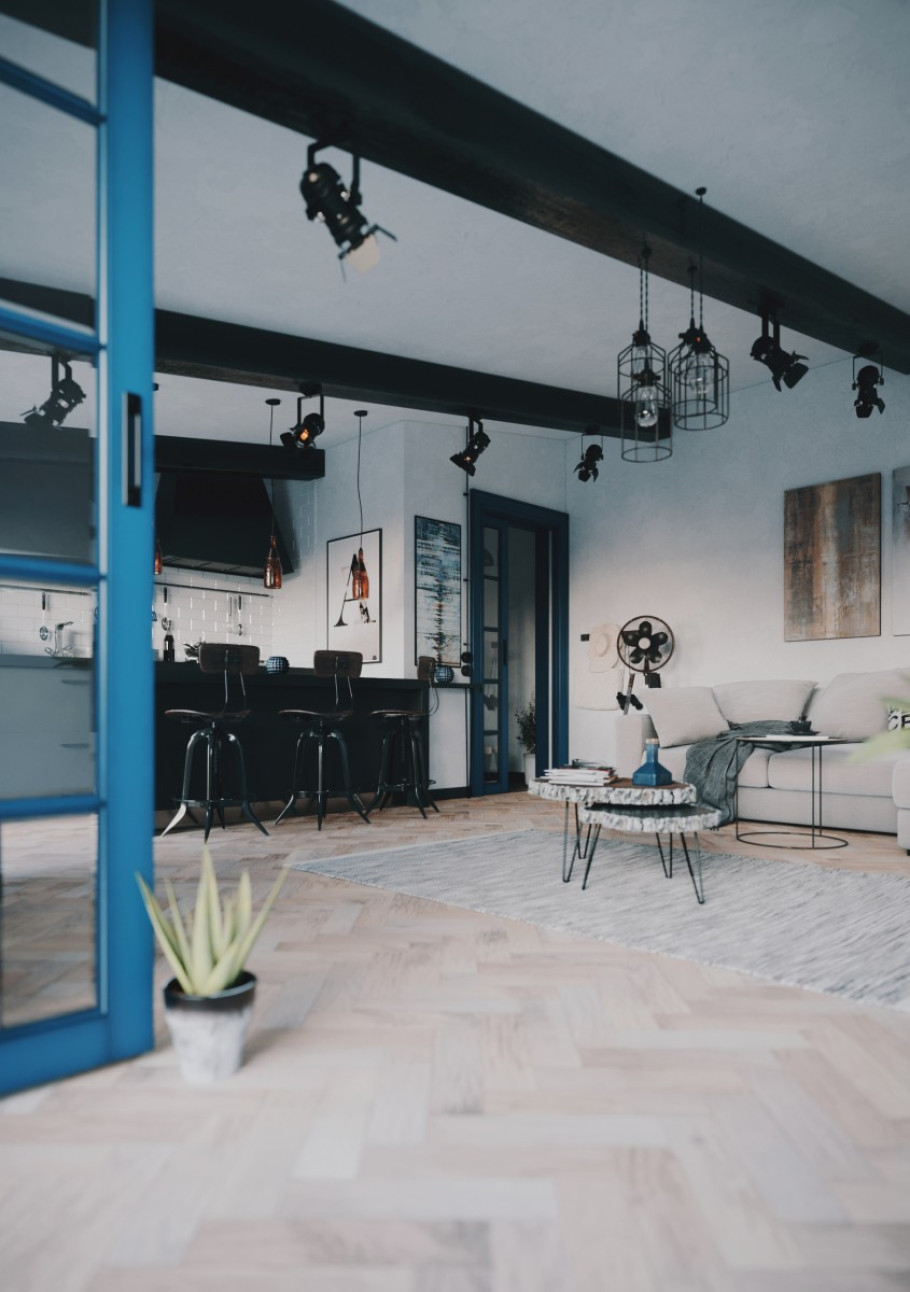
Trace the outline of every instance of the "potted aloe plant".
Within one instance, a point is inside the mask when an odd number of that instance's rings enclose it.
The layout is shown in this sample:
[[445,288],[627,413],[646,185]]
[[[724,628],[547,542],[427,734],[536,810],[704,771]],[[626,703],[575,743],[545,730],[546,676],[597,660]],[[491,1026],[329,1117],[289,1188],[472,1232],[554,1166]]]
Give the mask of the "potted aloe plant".
[[536,755],[537,725],[535,699],[533,694],[526,704],[521,706],[514,711],[517,724],[517,740],[524,750],[524,768],[526,784],[530,784],[536,775]]
[[253,916],[251,884],[248,872],[241,873],[236,894],[221,898],[210,851],[204,846],[195,908],[185,916],[181,913],[172,882],[165,879],[168,913],[162,907],[142,877],[136,877],[158,943],[175,976],[164,987],[165,1018],[185,1081],[194,1084],[205,1084],[225,1078],[240,1068],[256,985],[256,977],[244,968],[246,959],[262,928],[288,872],[282,871],[257,916]]

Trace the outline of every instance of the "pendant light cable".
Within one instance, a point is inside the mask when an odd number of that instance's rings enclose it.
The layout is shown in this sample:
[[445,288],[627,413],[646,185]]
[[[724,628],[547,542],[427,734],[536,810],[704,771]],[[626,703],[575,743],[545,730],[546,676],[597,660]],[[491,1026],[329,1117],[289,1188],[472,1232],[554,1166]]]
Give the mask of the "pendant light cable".
[[356,481],[359,510],[360,524],[360,547],[362,547],[363,537],[363,509],[361,491],[361,460],[362,438],[362,418],[367,415],[367,410],[356,410],[355,415],[358,419],[358,439]]

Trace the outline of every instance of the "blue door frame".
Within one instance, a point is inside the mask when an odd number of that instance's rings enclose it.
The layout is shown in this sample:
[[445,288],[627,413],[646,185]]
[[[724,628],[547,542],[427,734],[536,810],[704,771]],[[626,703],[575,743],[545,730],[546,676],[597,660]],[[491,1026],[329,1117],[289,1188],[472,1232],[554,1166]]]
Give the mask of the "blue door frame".
[[549,759],[554,763],[568,762],[568,668],[569,646],[568,605],[569,519],[566,513],[472,489],[470,493],[469,530],[470,631],[475,677],[471,692],[470,790],[472,795],[504,792],[508,787],[508,721],[510,710],[507,633],[498,641],[498,719],[501,736],[496,780],[485,778],[485,744],[484,671],[487,665],[484,648],[484,529],[495,529],[500,536],[499,622],[507,627],[508,584],[507,563],[509,526],[529,530],[535,534],[535,686],[537,725],[537,773],[541,772]]
[[96,483],[98,534],[95,564],[83,565],[0,553],[0,580],[92,587],[99,597],[96,673],[97,772],[95,794],[0,801],[0,822],[89,813],[98,815],[96,951],[97,1005],[92,1009],[0,1031],[0,1094],[135,1055],[152,1047],[152,934],[134,881],[136,871],[151,881],[153,820],[153,662],[148,633],[153,591],[153,509],[154,451],[152,417],[153,338],[152,203],[153,103],[153,0],[98,0],[98,104],[82,99],[6,60],[0,58],[0,81],[94,127],[97,141],[97,316],[93,334],[0,307],[0,332],[45,352],[96,356],[98,424]]

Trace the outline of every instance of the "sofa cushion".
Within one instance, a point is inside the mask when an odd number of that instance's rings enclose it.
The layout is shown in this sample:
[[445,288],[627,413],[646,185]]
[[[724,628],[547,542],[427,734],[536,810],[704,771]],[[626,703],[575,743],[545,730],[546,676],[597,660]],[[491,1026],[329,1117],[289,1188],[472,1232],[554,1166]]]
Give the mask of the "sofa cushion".
[[648,691],[647,706],[661,746],[677,746],[712,738],[722,731],[728,731],[728,725],[716,703],[711,688],[703,687],[652,689]]
[[891,670],[872,672],[840,674],[814,696],[808,714],[813,729],[822,734],[853,741],[862,741],[886,729],[888,718],[888,701],[910,694],[910,667],[907,671]]
[[758,680],[726,683],[713,688],[714,696],[723,715],[729,723],[740,724],[775,719],[790,721],[801,717],[815,685],[813,681],[799,680]]
[[[901,753],[861,762],[851,762],[852,756],[860,746],[857,742],[827,746],[822,752],[822,787],[824,797],[833,794],[879,797],[891,797],[896,763],[908,756]],[[768,764],[768,779],[770,787],[775,789],[810,791],[812,783],[812,751],[808,748],[799,748],[770,756]]]

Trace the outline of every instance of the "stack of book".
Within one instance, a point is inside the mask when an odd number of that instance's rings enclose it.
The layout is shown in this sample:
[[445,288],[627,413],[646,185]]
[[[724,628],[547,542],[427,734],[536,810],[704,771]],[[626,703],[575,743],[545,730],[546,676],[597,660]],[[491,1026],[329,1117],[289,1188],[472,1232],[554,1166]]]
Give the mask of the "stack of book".
[[611,784],[617,779],[615,768],[606,766],[564,766],[545,770],[545,776],[548,781],[555,784],[567,784],[587,786],[601,786]]

